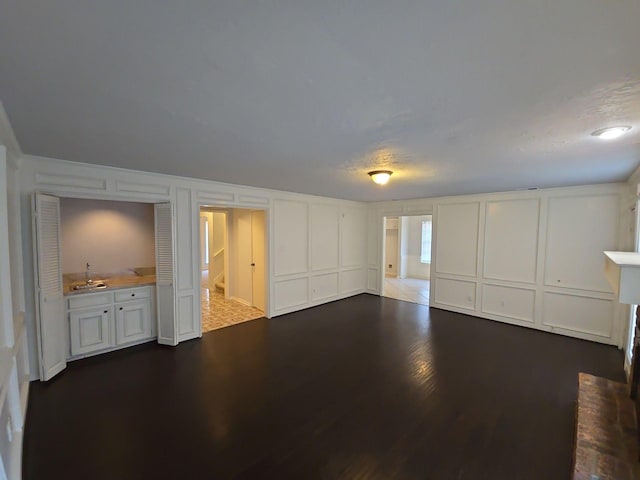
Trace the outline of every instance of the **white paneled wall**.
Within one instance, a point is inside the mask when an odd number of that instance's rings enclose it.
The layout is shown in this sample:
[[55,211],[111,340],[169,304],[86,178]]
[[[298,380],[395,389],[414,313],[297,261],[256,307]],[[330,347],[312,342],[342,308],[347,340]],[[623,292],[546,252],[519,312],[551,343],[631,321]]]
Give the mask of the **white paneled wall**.
[[23,271],[21,262],[22,250],[22,238],[20,226],[19,189],[18,172],[20,152],[0,103],[0,426],[0,478],[15,480],[21,479],[22,443],[22,435],[28,400],[30,368],[29,359],[26,343],[25,317],[24,313],[25,303],[23,287]]
[[274,200],[274,223],[273,227],[275,252],[274,273],[276,277],[293,274],[299,274],[308,272],[309,264],[309,206],[307,202],[284,200]]
[[311,247],[311,267],[313,271],[321,271],[329,269],[336,269],[339,265],[340,242],[339,233],[339,208],[335,205],[320,205],[310,205],[311,235],[310,234]]
[[[612,291],[603,273],[601,256],[603,250],[617,250],[620,195],[616,194],[567,197],[549,197],[546,227],[546,252],[544,265],[545,271],[544,280],[545,286],[555,286],[608,293]],[[597,256],[597,261],[588,261]]]
[[[370,279],[376,277],[367,273],[367,208],[362,203],[206,181],[35,157],[25,156],[20,171],[24,206],[32,193],[38,191],[62,197],[133,201],[153,203],[172,202],[174,210],[176,270],[175,275],[175,313],[179,342],[201,336],[200,320],[199,253],[199,209],[202,204],[222,207],[266,210],[268,226],[268,266],[269,290],[267,298],[267,316],[275,316],[364,292]],[[34,324],[35,314],[32,295],[27,307],[27,322]],[[28,228],[30,216],[28,207],[23,206],[23,229]],[[29,273],[26,277],[27,289],[33,289],[33,276]],[[32,352],[37,351],[33,330],[29,340]],[[31,251],[31,235],[26,238],[25,247]],[[28,257],[24,264],[32,266]]]
[[477,273],[478,235],[480,205],[480,202],[457,203],[437,205],[437,225],[435,238],[439,257],[435,269],[435,273],[475,277]]
[[[623,200],[628,194],[628,187],[626,183],[542,190],[452,197],[373,204],[369,206],[368,233],[382,237],[381,220],[386,215],[410,215],[412,211],[434,211],[431,305],[435,307],[609,344],[622,345],[625,329],[623,311],[617,306],[604,276],[604,250],[617,250],[628,245],[628,225],[622,226],[620,220],[623,216]],[[381,248],[369,242],[368,290],[379,292]],[[374,265],[371,261],[371,249],[378,249],[378,262]],[[379,276],[375,286],[371,276]]]
[[486,215],[484,251],[484,278],[488,279],[535,284],[537,263],[539,214],[540,208],[539,199],[518,199],[512,200],[487,201],[486,206]]
[[272,315],[277,315],[364,292],[367,282],[365,264],[366,251],[363,247],[367,241],[367,211],[364,205],[341,201],[326,202],[328,199],[312,199],[305,200],[273,199],[274,263],[274,287],[275,291]]
[[342,207],[340,220],[341,258],[341,263],[342,267],[352,267],[361,268],[365,260],[365,249],[363,248],[366,243],[366,209],[359,207]]

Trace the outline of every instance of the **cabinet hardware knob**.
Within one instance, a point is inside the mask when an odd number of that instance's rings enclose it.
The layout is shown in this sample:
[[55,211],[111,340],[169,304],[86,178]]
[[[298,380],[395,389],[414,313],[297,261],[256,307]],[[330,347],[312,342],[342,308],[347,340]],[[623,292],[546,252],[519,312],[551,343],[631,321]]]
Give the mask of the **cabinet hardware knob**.
[[136,294],[131,294],[132,297],[136,296],[134,295]]
[[120,307],[119,310],[123,310],[123,307]]
[[106,310],[104,310],[105,315],[107,313],[109,312]]

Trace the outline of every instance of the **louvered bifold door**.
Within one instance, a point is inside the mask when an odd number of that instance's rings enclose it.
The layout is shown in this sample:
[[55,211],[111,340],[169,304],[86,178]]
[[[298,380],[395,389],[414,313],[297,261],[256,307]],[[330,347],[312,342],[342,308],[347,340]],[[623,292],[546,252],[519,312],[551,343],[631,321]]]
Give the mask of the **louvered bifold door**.
[[174,262],[174,243],[173,212],[172,205],[168,203],[155,204],[156,269],[157,301],[158,335],[158,343],[166,345],[177,345],[177,329],[175,323],[176,318],[175,311]]
[[59,198],[42,194],[35,194],[33,203],[34,211],[35,261],[36,290],[38,311],[37,316],[38,339],[41,380],[45,381],[50,379],[61,371],[66,368],[67,348],[65,314],[61,266],[60,241],[60,205]]

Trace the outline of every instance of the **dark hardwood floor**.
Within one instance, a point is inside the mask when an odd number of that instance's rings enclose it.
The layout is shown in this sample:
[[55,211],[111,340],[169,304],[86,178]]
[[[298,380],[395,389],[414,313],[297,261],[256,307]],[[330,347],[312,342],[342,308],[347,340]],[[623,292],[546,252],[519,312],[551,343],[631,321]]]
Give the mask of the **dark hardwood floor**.
[[262,319],[218,330],[174,348],[150,344],[72,363],[64,373],[49,383],[32,383],[24,443],[23,478],[31,480],[62,479],[215,479],[219,478],[330,479],[568,479],[570,474],[577,380],[579,370],[623,382],[623,353],[610,347],[369,295],[359,296],[269,320]]

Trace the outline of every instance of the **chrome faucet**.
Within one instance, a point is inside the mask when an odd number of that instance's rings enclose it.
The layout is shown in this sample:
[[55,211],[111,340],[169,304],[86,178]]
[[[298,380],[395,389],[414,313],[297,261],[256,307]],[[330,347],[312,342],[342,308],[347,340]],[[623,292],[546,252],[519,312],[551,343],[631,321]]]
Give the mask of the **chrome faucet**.
[[91,285],[93,282],[90,272],[90,265],[87,261],[86,266],[85,277],[86,283],[87,285]]

